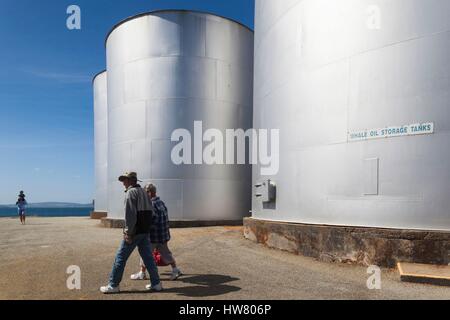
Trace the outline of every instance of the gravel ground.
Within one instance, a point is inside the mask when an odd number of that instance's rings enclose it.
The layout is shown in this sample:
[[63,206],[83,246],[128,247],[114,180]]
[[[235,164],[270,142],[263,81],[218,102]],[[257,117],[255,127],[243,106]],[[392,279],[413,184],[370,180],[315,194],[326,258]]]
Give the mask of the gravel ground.
[[[173,229],[171,247],[180,267],[185,275],[177,282],[168,281],[170,268],[160,268],[165,291],[161,293],[145,293],[146,282],[132,282],[128,276],[137,270],[139,259],[137,251],[130,258],[121,287],[122,294],[106,296],[98,292],[99,287],[106,284],[115,254],[121,239],[121,230],[99,228],[99,222],[85,218],[29,218],[27,226],[21,226],[17,219],[2,218],[0,222],[0,299],[72,299],[79,300],[90,299],[114,299],[118,300],[133,299],[171,300],[178,299],[218,299],[222,300],[237,299],[297,300],[302,299],[450,299],[450,288],[437,286],[402,283],[396,270],[382,270],[382,290],[367,290],[366,283],[368,278],[367,269],[359,266],[323,263],[315,260],[269,249],[244,239],[240,227],[224,227],[181,229]],[[66,283],[68,276],[65,271],[71,264],[81,267],[81,290],[68,290]]]

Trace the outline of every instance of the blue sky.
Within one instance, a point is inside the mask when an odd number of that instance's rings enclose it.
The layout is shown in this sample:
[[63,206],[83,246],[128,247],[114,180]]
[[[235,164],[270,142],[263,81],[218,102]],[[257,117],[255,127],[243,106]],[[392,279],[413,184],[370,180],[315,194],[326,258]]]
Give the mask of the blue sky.
[[[92,76],[105,68],[104,40],[107,33],[115,23],[134,14],[157,9],[187,9],[207,11],[235,19],[253,28],[254,0],[63,0],[0,0],[0,156],[0,204],[15,203],[18,190],[25,190],[30,202],[59,201],[88,203],[93,199],[94,182],[92,89],[91,84]],[[80,6],[82,15],[82,30],[69,31],[66,27],[67,7],[73,4]]]

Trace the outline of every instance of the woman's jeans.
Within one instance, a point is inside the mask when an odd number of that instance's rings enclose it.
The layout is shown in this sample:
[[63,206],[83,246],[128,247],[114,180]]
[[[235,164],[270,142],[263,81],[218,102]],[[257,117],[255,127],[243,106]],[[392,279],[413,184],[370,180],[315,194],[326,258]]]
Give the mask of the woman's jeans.
[[155,286],[159,284],[160,280],[157,267],[152,253],[152,249],[148,234],[141,234],[134,236],[133,241],[130,245],[124,241],[123,241],[117,253],[111,274],[110,276],[109,285],[113,287],[118,287],[122,280],[125,267],[128,259],[136,247],[138,247],[139,253],[142,258],[147,269],[150,275],[151,281],[151,285]]

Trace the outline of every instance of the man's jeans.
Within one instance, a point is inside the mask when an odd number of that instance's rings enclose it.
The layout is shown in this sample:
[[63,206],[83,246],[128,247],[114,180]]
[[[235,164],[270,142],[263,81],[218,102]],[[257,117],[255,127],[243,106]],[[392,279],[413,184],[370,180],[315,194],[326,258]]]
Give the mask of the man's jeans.
[[151,285],[155,286],[159,284],[160,280],[157,267],[152,253],[152,249],[148,234],[141,234],[134,236],[132,244],[127,244],[124,240],[122,243],[117,253],[113,267],[110,277],[109,285],[113,287],[118,287],[122,280],[125,267],[128,259],[136,247],[138,247],[139,253],[142,258],[147,269],[150,275],[151,281]]

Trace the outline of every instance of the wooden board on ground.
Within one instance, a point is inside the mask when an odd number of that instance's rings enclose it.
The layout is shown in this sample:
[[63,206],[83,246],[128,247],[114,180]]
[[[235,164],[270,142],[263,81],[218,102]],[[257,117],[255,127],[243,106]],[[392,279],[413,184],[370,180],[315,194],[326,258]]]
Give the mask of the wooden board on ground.
[[450,286],[450,266],[444,266],[422,264],[406,263],[398,263],[398,267],[401,277],[401,281],[408,282],[420,283],[437,285],[446,286]]

